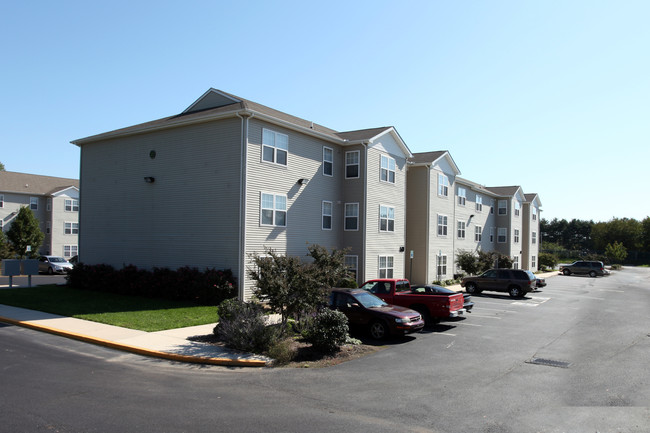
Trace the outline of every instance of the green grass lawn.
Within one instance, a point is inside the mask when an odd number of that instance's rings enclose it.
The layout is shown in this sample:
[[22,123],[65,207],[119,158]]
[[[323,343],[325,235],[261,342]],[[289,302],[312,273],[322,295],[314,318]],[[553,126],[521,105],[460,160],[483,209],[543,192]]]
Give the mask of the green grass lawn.
[[108,293],[78,290],[63,286],[45,285],[28,288],[4,289],[0,290],[0,304],[2,304],[87,320],[150,332],[218,322],[217,306],[198,306],[189,302],[184,302],[120,295]]

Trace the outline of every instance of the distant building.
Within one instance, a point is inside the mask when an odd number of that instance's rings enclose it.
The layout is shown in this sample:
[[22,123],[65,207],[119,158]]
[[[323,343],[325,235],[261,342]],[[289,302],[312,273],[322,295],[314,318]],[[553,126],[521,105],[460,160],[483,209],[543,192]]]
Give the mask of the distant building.
[[39,222],[39,227],[45,235],[44,241],[39,250],[40,254],[56,255],[70,258],[78,254],[79,212],[79,180],[5,171],[0,171],[0,229],[6,232],[10,227],[13,220],[23,206],[30,208]]

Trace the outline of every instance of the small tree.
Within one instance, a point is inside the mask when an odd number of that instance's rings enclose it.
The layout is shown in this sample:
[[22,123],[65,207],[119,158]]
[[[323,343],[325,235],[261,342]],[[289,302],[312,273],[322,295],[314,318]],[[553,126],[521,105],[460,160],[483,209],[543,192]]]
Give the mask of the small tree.
[[[35,257],[39,248],[43,241],[44,235],[40,229],[38,220],[34,215],[30,208],[22,206],[16,217],[12,222],[10,227],[6,234],[9,241],[14,252],[18,255],[20,259],[24,259],[26,256]],[[28,252],[28,247],[31,247],[31,251]]]
[[540,253],[539,256],[539,264],[540,268],[548,268],[553,269],[558,263],[558,259],[554,254],[546,253]]
[[10,246],[4,233],[1,229],[0,231],[0,259],[7,259],[12,257],[12,252]]
[[605,251],[605,256],[607,257],[611,264],[621,264],[625,259],[628,255],[627,250],[623,244],[616,241],[615,240],[614,244],[607,244]]
[[470,251],[459,251],[456,256],[457,263],[460,268],[464,271],[471,275],[477,275],[481,270],[480,263],[476,254]]

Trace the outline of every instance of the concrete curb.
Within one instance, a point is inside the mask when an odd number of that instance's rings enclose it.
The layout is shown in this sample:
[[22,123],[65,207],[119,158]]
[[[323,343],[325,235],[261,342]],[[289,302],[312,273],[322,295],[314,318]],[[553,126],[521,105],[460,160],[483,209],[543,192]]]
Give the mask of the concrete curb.
[[0,316],[0,322],[3,322],[35,330],[49,333],[80,341],[129,352],[145,356],[160,358],[174,361],[203,364],[226,366],[251,367],[265,367],[267,363],[261,360],[252,360],[221,358],[217,358],[194,356],[176,354],[147,349],[115,342],[59,329],[23,321],[16,320]]

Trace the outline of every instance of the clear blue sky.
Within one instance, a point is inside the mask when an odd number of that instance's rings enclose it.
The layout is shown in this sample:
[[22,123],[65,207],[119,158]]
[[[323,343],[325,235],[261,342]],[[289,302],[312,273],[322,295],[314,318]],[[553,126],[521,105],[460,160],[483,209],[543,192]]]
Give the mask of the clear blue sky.
[[525,193],[539,193],[543,206],[542,217],[607,221],[614,217],[643,219],[650,214],[648,163],[650,159],[650,1],[322,1],[97,1],[5,1],[0,8],[0,101],[0,160],[8,171],[78,178],[80,150],[69,141],[179,113],[212,86],[340,131],[394,125],[412,152],[449,150],[465,178],[489,186],[521,185]]

